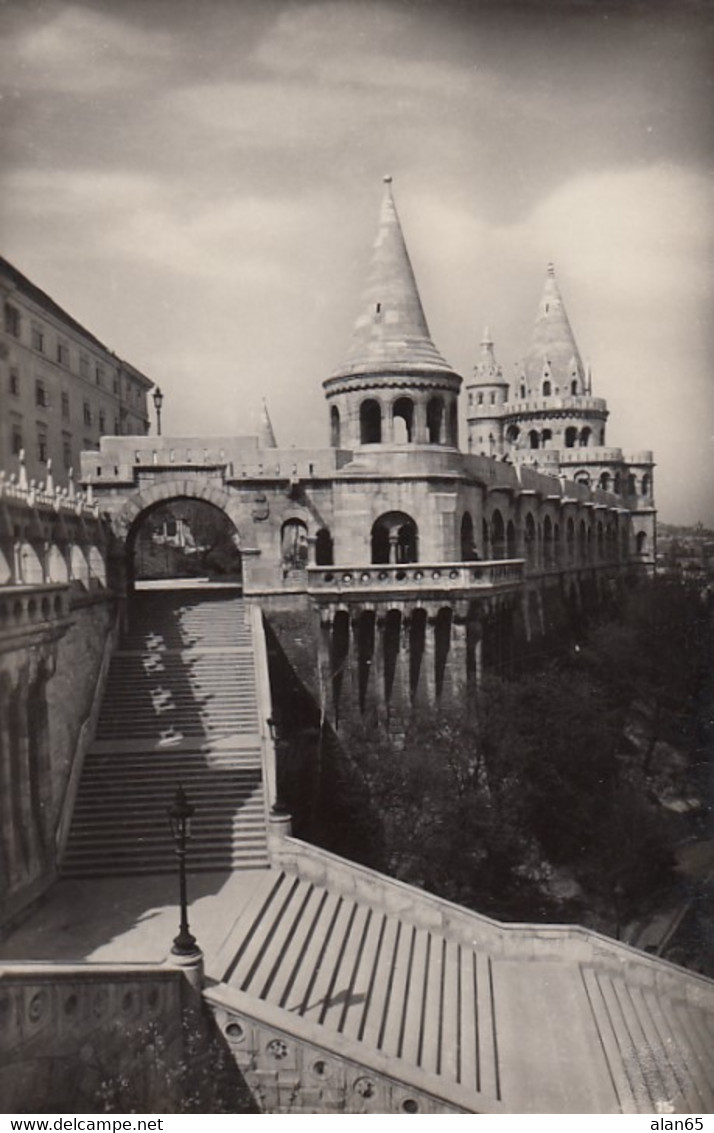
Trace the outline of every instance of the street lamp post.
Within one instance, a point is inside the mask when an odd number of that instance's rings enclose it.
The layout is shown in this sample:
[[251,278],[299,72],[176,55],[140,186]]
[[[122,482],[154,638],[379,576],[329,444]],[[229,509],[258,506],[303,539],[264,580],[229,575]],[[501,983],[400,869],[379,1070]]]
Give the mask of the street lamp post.
[[164,396],[160,388],[156,386],[152,395],[156,411],[157,425],[157,435],[160,436],[162,431],[161,428],[161,412]]
[[200,952],[195,938],[189,930],[187,906],[186,866],[187,844],[190,837],[190,825],[195,808],[188,800],[181,783],[176,790],[172,806],[167,811],[169,822],[179,866],[180,910],[180,926],[178,935],[175,937],[171,951],[177,956],[191,956]]

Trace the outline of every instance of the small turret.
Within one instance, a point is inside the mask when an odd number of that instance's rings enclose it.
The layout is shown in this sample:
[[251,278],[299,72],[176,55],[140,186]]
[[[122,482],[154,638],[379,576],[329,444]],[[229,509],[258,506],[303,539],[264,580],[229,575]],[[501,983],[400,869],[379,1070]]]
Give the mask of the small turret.
[[492,456],[501,455],[503,436],[502,414],[508,395],[508,384],[503,377],[502,370],[495,357],[493,340],[488,327],[485,327],[481,341],[481,354],[474,368],[473,378],[467,387],[468,448],[470,452]]

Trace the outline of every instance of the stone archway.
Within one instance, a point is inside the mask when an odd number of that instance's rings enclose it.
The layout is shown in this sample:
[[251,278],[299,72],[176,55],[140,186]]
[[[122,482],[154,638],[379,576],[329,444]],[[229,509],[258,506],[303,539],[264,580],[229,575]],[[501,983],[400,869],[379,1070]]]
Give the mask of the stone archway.
[[128,588],[134,588],[134,543],[144,521],[154,512],[171,503],[192,502],[205,505],[220,512],[234,529],[236,550],[240,552],[244,545],[239,522],[245,518],[241,508],[240,498],[220,486],[204,482],[199,479],[191,480],[177,478],[152,483],[130,497],[112,517],[111,521],[114,534],[124,549],[125,579]]

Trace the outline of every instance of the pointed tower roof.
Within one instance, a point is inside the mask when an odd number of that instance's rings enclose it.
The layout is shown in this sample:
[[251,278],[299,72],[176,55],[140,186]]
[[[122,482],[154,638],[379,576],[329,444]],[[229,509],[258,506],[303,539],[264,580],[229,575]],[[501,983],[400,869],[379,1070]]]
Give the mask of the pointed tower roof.
[[260,448],[277,448],[277,443],[269,414],[266,400],[263,397],[258,420],[258,440]]
[[377,235],[366,287],[363,295],[361,312],[356,322],[350,347],[345,362],[333,373],[332,378],[362,375],[398,374],[429,375],[436,373],[458,376],[435,347],[431,339],[392,193],[391,177],[387,175]]
[[474,384],[505,385],[509,384],[503,378],[502,369],[495,357],[493,340],[488,326],[485,326],[480,344],[481,348],[480,357],[474,368]]
[[539,382],[546,370],[557,380],[565,381],[577,375],[582,381],[585,374],[583,365],[565,309],[555,276],[554,264],[549,263],[543,293],[536,318],[530,346],[523,362],[523,369],[529,385]]

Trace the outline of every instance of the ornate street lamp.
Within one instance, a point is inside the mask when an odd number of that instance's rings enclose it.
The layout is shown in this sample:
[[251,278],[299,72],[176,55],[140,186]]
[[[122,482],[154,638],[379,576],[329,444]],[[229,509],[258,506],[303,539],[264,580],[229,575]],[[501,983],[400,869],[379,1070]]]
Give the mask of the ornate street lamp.
[[157,435],[161,436],[161,413],[164,397],[163,393],[158,386],[156,386],[152,395],[155,407],[157,420]]
[[174,955],[189,956],[200,952],[195,938],[189,931],[187,907],[186,867],[187,845],[190,835],[190,825],[195,809],[188,800],[181,783],[176,790],[172,806],[167,809],[167,813],[179,866],[180,908],[180,928],[171,950]]

